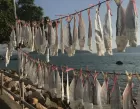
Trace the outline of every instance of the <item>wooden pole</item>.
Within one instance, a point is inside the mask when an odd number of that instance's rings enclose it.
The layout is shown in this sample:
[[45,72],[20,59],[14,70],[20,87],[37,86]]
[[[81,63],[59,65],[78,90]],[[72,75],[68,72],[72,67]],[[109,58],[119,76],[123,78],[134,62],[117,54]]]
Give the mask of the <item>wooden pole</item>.
[[[21,100],[24,101],[24,82],[22,81],[20,82],[21,90]],[[22,102],[22,109],[24,109],[24,104]]]
[[24,105],[30,109],[36,109],[34,107],[25,101],[22,100],[21,99],[21,98],[12,92],[7,89],[7,88],[3,86],[3,89],[9,93],[15,98],[18,100],[21,100],[21,101]]
[[3,86],[2,88],[3,84],[3,72],[1,72],[1,82],[0,86],[1,90],[1,96],[3,93]]

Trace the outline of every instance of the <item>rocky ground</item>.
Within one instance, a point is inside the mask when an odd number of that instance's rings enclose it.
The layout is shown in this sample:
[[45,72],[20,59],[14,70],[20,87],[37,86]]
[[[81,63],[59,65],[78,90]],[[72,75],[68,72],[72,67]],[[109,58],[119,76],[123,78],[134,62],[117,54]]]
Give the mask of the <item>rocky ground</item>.
[[[69,109],[69,105],[64,101],[62,103],[61,98],[52,98],[51,94],[48,92],[42,92],[41,90],[35,89],[36,88],[28,84],[26,84],[24,88],[25,88],[25,92],[24,95],[25,95],[24,97],[26,102],[27,102],[31,105],[37,109]],[[7,103],[11,103],[9,105],[10,107],[14,105],[17,106],[19,106],[20,103],[19,102],[16,98],[15,100],[14,97],[12,95],[5,91],[2,92],[4,92],[3,95],[0,96],[0,103],[4,108],[2,109],[20,109],[20,107],[9,108],[8,105],[5,105],[5,101]],[[18,96],[20,96],[19,83],[20,82],[12,80],[12,78],[8,78],[10,77],[4,75],[4,87],[5,87],[10,91],[17,95]],[[13,75],[18,76],[16,73],[13,73]],[[26,106],[25,109],[28,109]],[[12,101],[7,101],[10,100]]]
[[[46,92],[39,89],[37,89],[34,87],[28,84],[25,84],[24,89],[25,87],[25,91],[24,95],[25,101],[29,103],[31,105],[37,109],[91,109],[95,108],[93,109],[111,109],[110,105],[103,105],[103,108],[98,107],[100,106],[94,105],[93,108],[89,108],[84,108],[84,107],[80,102],[79,105],[77,101],[73,101],[73,103],[69,104],[67,104],[66,98],[63,102],[61,99],[61,98],[52,97],[51,93],[50,92]],[[0,106],[3,106],[3,109],[21,109],[19,101],[16,99],[10,94],[5,91],[2,91],[5,93],[2,95],[0,95]],[[5,87],[10,91],[17,95],[18,96],[20,96],[20,92],[19,87],[20,89],[19,82],[17,81],[11,80],[13,79],[9,77],[4,75],[4,87]],[[18,76],[14,71],[13,74],[13,75]],[[75,103],[77,107],[72,108]],[[5,105],[6,102],[9,105]],[[25,109],[28,109],[26,106]]]

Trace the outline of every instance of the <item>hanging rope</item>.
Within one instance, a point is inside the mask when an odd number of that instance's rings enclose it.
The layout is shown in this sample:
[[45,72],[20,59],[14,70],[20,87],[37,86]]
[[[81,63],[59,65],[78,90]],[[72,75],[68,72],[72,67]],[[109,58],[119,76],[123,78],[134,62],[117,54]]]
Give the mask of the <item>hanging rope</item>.
[[96,6],[100,6],[102,4],[107,2],[108,1],[113,1],[111,0],[107,0],[100,2],[97,4],[93,5],[89,7],[76,12],[68,15],[66,16],[61,15],[59,16],[64,16],[53,20],[50,21],[56,21],[62,19],[63,19],[69,16],[74,15],[87,10],[92,8]]

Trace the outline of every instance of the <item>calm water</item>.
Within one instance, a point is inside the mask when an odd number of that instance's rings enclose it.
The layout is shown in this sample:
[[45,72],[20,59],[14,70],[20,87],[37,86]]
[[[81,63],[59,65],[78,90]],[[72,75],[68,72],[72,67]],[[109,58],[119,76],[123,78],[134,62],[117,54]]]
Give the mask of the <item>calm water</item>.
[[[87,65],[89,69],[95,71],[93,70],[99,71],[110,72],[114,72],[125,73],[125,69],[126,70],[129,72],[133,72],[133,73],[137,72],[140,73],[140,54],[131,54],[133,53],[125,54],[127,53],[121,54],[115,54],[112,56],[106,56],[100,57],[94,54],[86,53],[78,53],[80,54],[75,54],[75,56],[71,57],[66,56],[68,55],[64,55],[60,54],[59,56],[54,57],[50,57],[50,62],[54,64],[59,66],[63,65],[67,65],[69,67],[78,68],[76,69],[83,67],[81,68],[85,69]],[[120,75],[122,76],[119,76],[119,83],[121,87],[122,91],[123,91],[126,84],[127,79],[125,75],[124,76]],[[8,69],[10,69],[17,70],[17,66],[18,66],[17,60],[11,60],[9,66],[8,64]],[[40,58],[41,60],[45,60],[46,58],[47,57],[42,55],[36,54],[31,54],[32,57],[36,58]],[[134,82],[134,89],[133,87],[135,94],[138,85],[138,81],[136,77],[135,76],[133,80]],[[5,68],[5,64],[4,61],[1,61],[0,64],[1,68]],[[116,61],[122,61],[123,63],[123,65],[116,65]],[[98,78],[101,80],[101,85],[103,77],[101,73]],[[111,78],[110,80],[110,84],[114,83],[113,82]],[[16,57],[17,56],[13,56],[12,58]]]

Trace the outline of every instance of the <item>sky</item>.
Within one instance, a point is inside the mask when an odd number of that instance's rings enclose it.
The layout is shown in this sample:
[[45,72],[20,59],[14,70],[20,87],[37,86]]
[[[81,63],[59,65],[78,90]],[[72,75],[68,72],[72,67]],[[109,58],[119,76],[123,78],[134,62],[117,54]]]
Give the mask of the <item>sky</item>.
[[[97,4],[98,2],[98,0],[35,0],[35,4],[42,7],[44,11],[44,16],[48,16],[52,19],[55,19],[59,17],[54,15],[67,15],[88,7],[89,7],[89,4]],[[115,43],[116,37],[116,25],[117,11],[117,7],[114,1],[115,0],[112,0],[110,3],[110,7],[113,15],[112,17],[112,21],[113,37],[113,48],[116,48],[116,41]],[[91,16],[92,20],[93,34],[93,51],[95,54],[96,50],[95,40],[94,33],[94,23],[95,13],[95,9],[98,7],[95,7],[91,9]],[[107,10],[106,8],[106,4],[102,4],[100,9],[100,13],[102,25],[104,24],[104,18]],[[82,16],[85,22],[86,28],[86,37],[89,37],[87,36],[88,32],[88,20],[87,11],[83,11],[85,12],[82,12]],[[126,8],[129,1],[130,0],[123,0],[122,6],[125,8]],[[136,3],[138,11],[138,15],[140,14],[140,10],[138,6],[140,6],[140,0],[136,0]],[[138,45],[140,45],[140,30],[138,30]],[[138,18],[138,26],[139,24],[140,18]],[[87,50],[87,44],[86,42],[85,47]],[[105,0],[100,0],[101,2]],[[71,25],[73,28],[73,23]],[[65,20],[66,19],[62,20],[65,21]],[[66,22],[63,23],[66,24]],[[78,21],[78,16],[77,19]]]

